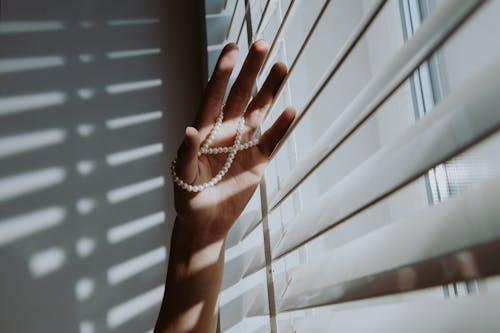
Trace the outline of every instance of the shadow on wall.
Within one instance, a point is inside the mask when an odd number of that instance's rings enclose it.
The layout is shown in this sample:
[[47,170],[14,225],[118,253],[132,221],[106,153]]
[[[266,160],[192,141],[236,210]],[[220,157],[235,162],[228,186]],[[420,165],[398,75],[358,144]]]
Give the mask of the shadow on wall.
[[89,1],[48,0],[3,0],[1,10],[0,37],[0,332],[145,332],[152,329],[163,292],[166,255],[173,216],[172,197],[167,164],[173,156],[185,127],[191,120],[198,105],[202,83],[199,5],[196,1],[183,3],[159,0]]

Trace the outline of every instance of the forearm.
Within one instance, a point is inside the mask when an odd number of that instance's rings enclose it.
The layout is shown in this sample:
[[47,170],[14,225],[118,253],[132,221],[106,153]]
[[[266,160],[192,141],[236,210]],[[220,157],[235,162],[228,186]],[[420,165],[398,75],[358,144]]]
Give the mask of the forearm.
[[215,235],[208,230],[201,230],[188,221],[181,221],[177,220],[173,230],[164,298],[154,333],[190,332],[215,332],[217,320],[217,302],[223,273],[224,257],[224,235]]

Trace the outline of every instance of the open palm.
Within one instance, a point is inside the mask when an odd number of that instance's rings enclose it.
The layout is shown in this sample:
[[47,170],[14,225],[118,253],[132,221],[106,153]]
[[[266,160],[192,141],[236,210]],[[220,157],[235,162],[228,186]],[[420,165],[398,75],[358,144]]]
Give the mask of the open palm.
[[[198,155],[201,143],[207,138],[222,108],[224,108],[224,119],[221,127],[212,143],[212,147],[233,146],[239,119],[243,116],[246,121],[241,142],[246,142],[254,136],[260,125],[287,73],[285,65],[278,63],[273,66],[261,89],[250,102],[257,75],[266,58],[268,48],[264,42],[258,41],[251,46],[248,55],[224,105],[224,98],[227,86],[238,55],[238,47],[234,44],[228,44],[223,50],[206,90],[205,95],[194,125],[187,128],[184,142],[179,149],[176,170],[178,176],[189,184],[198,185],[208,182],[223,168],[228,154]],[[209,228],[211,232],[223,234],[227,232],[232,224],[241,213],[261,180],[270,155],[294,119],[294,111],[288,108],[262,136],[258,145],[237,153],[232,164],[224,178],[216,185],[197,193],[187,192],[176,185],[175,194],[176,209],[180,219],[189,221],[205,228]]]

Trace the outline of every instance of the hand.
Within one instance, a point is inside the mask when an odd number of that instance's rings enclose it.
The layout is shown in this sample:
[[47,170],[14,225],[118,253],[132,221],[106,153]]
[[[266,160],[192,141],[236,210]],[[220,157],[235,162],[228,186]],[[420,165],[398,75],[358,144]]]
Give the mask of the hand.
[[[175,185],[175,204],[178,215],[172,234],[164,299],[155,330],[162,333],[179,332],[215,332],[217,321],[217,303],[224,268],[224,240],[230,227],[241,213],[261,180],[270,155],[289,127],[295,116],[293,109],[287,109],[262,136],[258,145],[238,152],[229,170],[219,183],[198,193],[188,192]],[[261,89],[249,104],[257,75],[266,57],[268,50],[265,42],[256,42],[252,47],[231,90],[224,108],[224,121],[211,146],[233,146],[239,119],[244,115],[245,121],[242,142],[247,142],[257,131],[287,73],[286,67],[282,64],[275,64]],[[187,128],[184,141],[179,149],[176,170],[177,175],[187,183],[197,185],[208,182],[222,169],[227,158],[226,154],[197,156],[201,143],[206,139],[220,112],[228,83],[238,52],[235,44],[229,44],[222,51],[193,127]]]
[[[197,230],[202,229],[214,235],[224,237],[234,222],[242,212],[261,180],[270,155],[294,119],[296,113],[289,107],[261,137],[259,144],[249,149],[238,152],[230,169],[223,179],[216,185],[197,193],[188,192],[175,185],[175,205],[180,223],[188,223]],[[246,142],[253,137],[260,125],[287,73],[286,65],[279,63],[274,65],[261,89],[249,103],[257,75],[267,55],[268,47],[263,41],[257,41],[251,47],[240,72],[231,90],[224,108],[224,118],[222,126],[211,146],[233,146],[237,124],[242,115],[245,119],[245,127],[242,142]],[[228,44],[223,50],[207,89],[194,125],[186,129],[184,141],[179,149],[176,169],[177,175],[187,183],[195,185],[208,182],[223,168],[227,155],[223,154],[197,156],[201,144],[207,137],[222,107],[227,85],[238,55],[238,47],[234,44]]]

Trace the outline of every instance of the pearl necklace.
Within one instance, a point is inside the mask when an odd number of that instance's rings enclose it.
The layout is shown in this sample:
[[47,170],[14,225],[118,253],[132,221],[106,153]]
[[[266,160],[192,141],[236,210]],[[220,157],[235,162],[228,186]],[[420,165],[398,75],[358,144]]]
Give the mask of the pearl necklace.
[[177,158],[172,161],[171,168],[171,173],[174,183],[183,189],[189,192],[200,192],[219,183],[229,170],[237,153],[243,150],[248,149],[258,144],[259,140],[255,138],[243,144],[241,142],[244,126],[244,117],[241,117],[238,122],[235,140],[232,146],[224,147],[211,147],[211,145],[222,125],[223,119],[223,111],[221,111],[218,116],[215,123],[210,132],[208,137],[203,143],[198,154],[198,156],[209,154],[228,154],[227,158],[222,169],[208,182],[197,185],[191,185],[178,177],[175,170]]

